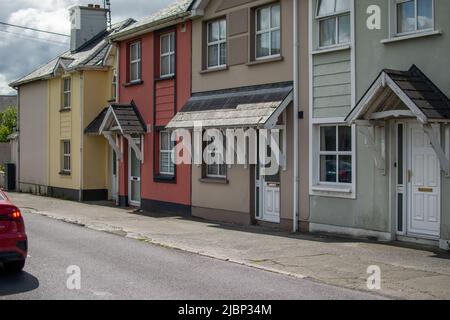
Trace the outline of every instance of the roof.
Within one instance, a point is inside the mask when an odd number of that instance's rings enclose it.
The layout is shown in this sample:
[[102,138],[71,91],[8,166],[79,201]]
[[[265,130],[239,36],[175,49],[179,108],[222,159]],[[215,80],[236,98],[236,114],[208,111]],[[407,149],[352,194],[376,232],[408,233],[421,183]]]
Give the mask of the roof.
[[244,87],[198,93],[194,93],[178,114],[172,120],[166,127],[170,129],[179,128],[193,128],[199,121],[203,127],[237,127],[248,126],[265,127],[275,125],[281,112],[287,107],[292,100],[293,82],[279,83]]
[[65,71],[69,71],[84,68],[94,67],[101,68],[105,66],[107,56],[112,46],[107,37],[125,28],[135,21],[132,19],[128,19],[124,21],[113,25],[110,29],[100,33],[90,40],[88,41],[74,52],[68,51],[58,56],[46,64],[40,67],[29,74],[11,83],[10,86],[15,87],[35,81],[53,77],[59,66],[62,67]]
[[189,15],[189,10],[192,0],[177,0],[176,2],[171,4],[152,14],[140,20],[134,24],[110,36],[111,39],[114,40],[134,34],[140,31],[159,26],[165,23],[181,18],[185,17]]
[[425,123],[431,120],[450,120],[450,100],[415,64],[407,71],[403,71],[388,69],[384,69],[375,80],[361,99],[356,105],[347,117],[347,121],[352,122],[362,117],[369,118],[368,110],[379,113],[382,112],[387,115],[394,116],[393,111],[408,111],[406,112],[397,112],[397,115],[406,116],[416,116],[421,122]]
[[101,111],[99,115],[86,127],[85,132],[87,134],[101,134],[103,130],[108,132],[109,128],[118,127],[122,134],[142,134],[146,132],[146,124],[133,101],[129,104],[119,104],[115,103]]
[[7,107],[13,106],[17,107],[17,96],[5,95],[0,95],[0,112],[4,111]]

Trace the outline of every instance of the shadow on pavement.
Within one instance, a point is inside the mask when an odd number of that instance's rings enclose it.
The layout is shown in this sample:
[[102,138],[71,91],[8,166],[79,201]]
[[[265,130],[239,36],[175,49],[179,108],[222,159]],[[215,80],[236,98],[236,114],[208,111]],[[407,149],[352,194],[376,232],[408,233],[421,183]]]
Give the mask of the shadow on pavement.
[[39,280],[35,277],[27,272],[23,272],[14,274],[10,274],[0,270],[0,296],[5,296],[23,293],[31,291],[37,289],[39,286]]

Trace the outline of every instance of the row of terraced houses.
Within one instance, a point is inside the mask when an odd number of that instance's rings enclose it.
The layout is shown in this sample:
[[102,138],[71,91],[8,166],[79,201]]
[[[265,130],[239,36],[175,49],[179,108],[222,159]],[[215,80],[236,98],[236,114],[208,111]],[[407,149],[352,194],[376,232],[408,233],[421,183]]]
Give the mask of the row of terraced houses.
[[[182,0],[140,21],[129,20],[107,27],[106,10],[97,5],[77,6],[70,9],[72,26],[70,50],[12,84],[19,96],[19,127],[18,184],[20,191],[81,201],[112,200],[119,206],[132,206],[153,212],[168,212],[218,221],[258,225],[304,232],[324,232],[383,240],[409,241],[436,245],[447,250],[450,237],[450,99],[450,75],[446,72],[450,65],[450,2],[445,0]],[[238,129],[275,130],[280,134],[280,169],[273,175],[262,175],[259,164],[174,164],[171,134],[176,129],[192,130],[199,121],[205,129]]]

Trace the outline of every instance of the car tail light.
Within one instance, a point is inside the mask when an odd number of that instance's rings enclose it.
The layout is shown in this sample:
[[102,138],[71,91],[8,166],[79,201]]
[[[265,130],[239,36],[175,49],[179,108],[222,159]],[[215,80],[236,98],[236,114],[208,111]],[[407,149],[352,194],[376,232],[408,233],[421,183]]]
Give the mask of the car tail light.
[[20,220],[21,220],[22,216],[20,210],[16,209],[18,210],[15,210],[9,214],[10,218],[15,221]]

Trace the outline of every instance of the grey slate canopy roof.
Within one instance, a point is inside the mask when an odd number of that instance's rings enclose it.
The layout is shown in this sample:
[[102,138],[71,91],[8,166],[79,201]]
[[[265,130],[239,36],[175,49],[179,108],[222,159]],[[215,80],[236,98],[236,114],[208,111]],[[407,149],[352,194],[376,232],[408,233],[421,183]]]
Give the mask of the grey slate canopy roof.
[[89,124],[85,130],[85,134],[101,134],[100,130],[104,122],[109,120],[108,117],[114,117],[115,121],[115,125],[118,125],[122,134],[142,134],[146,132],[146,126],[144,121],[138,109],[133,101],[129,104],[112,104],[107,108],[106,108]]
[[53,77],[59,66],[68,71],[69,71],[85,67],[101,68],[105,66],[107,55],[112,45],[108,42],[108,36],[116,33],[132,24],[136,21],[132,19],[127,19],[127,20],[113,25],[111,29],[105,31],[99,34],[84,44],[74,52],[68,51],[64,53],[27,75],[11,83],[10,86],[15,87],[38,80],[45,79]]
[[17,107],[17,96],[5,95],[0,95],[0,112],[4,111],[6,108],[12,106]]
[[279,108],[285,108],[292,100],[293,82],[284,82],[278,83],[237,88],[198,93],[194,93],[178,114],[172,120],[166,127],[170,129],[177,128],[192,128],[197,121],[201,122],[203,127],[217,127],[264,126],[273,115],[277,112]]
[[[420,121],[425,123],[431,120],[450,120],[450,100],[415,64],[407,71],[403,71],[388,69],[384,69],[369,88],[347,117],[345,121],[352,122],[358,119],[367,118],[371,115],[365,114],[369,109],[373,112],[381,113],[385,112],[391,118],[394,114],[388,111],[403,110],[407,110],[411,113],[409,117],[413,116],[417,117]],[[403,116],[407,116],[406,112]]]
[[135,32],[139,30],[153,27],[162,24],[167,21],[176,20],[174,19],[186,17],[189,13],[189,10],[193,0],[177,0],[177,1],[148,16],[140,20],[134,24],[110,36],[111,39],[116,39]]
[[415,104],[428,118],[437,118],[450,119],[450,100],[418,67],[414,65],[407,71],[400,71],[385,69],[384,71],[402,90]]

